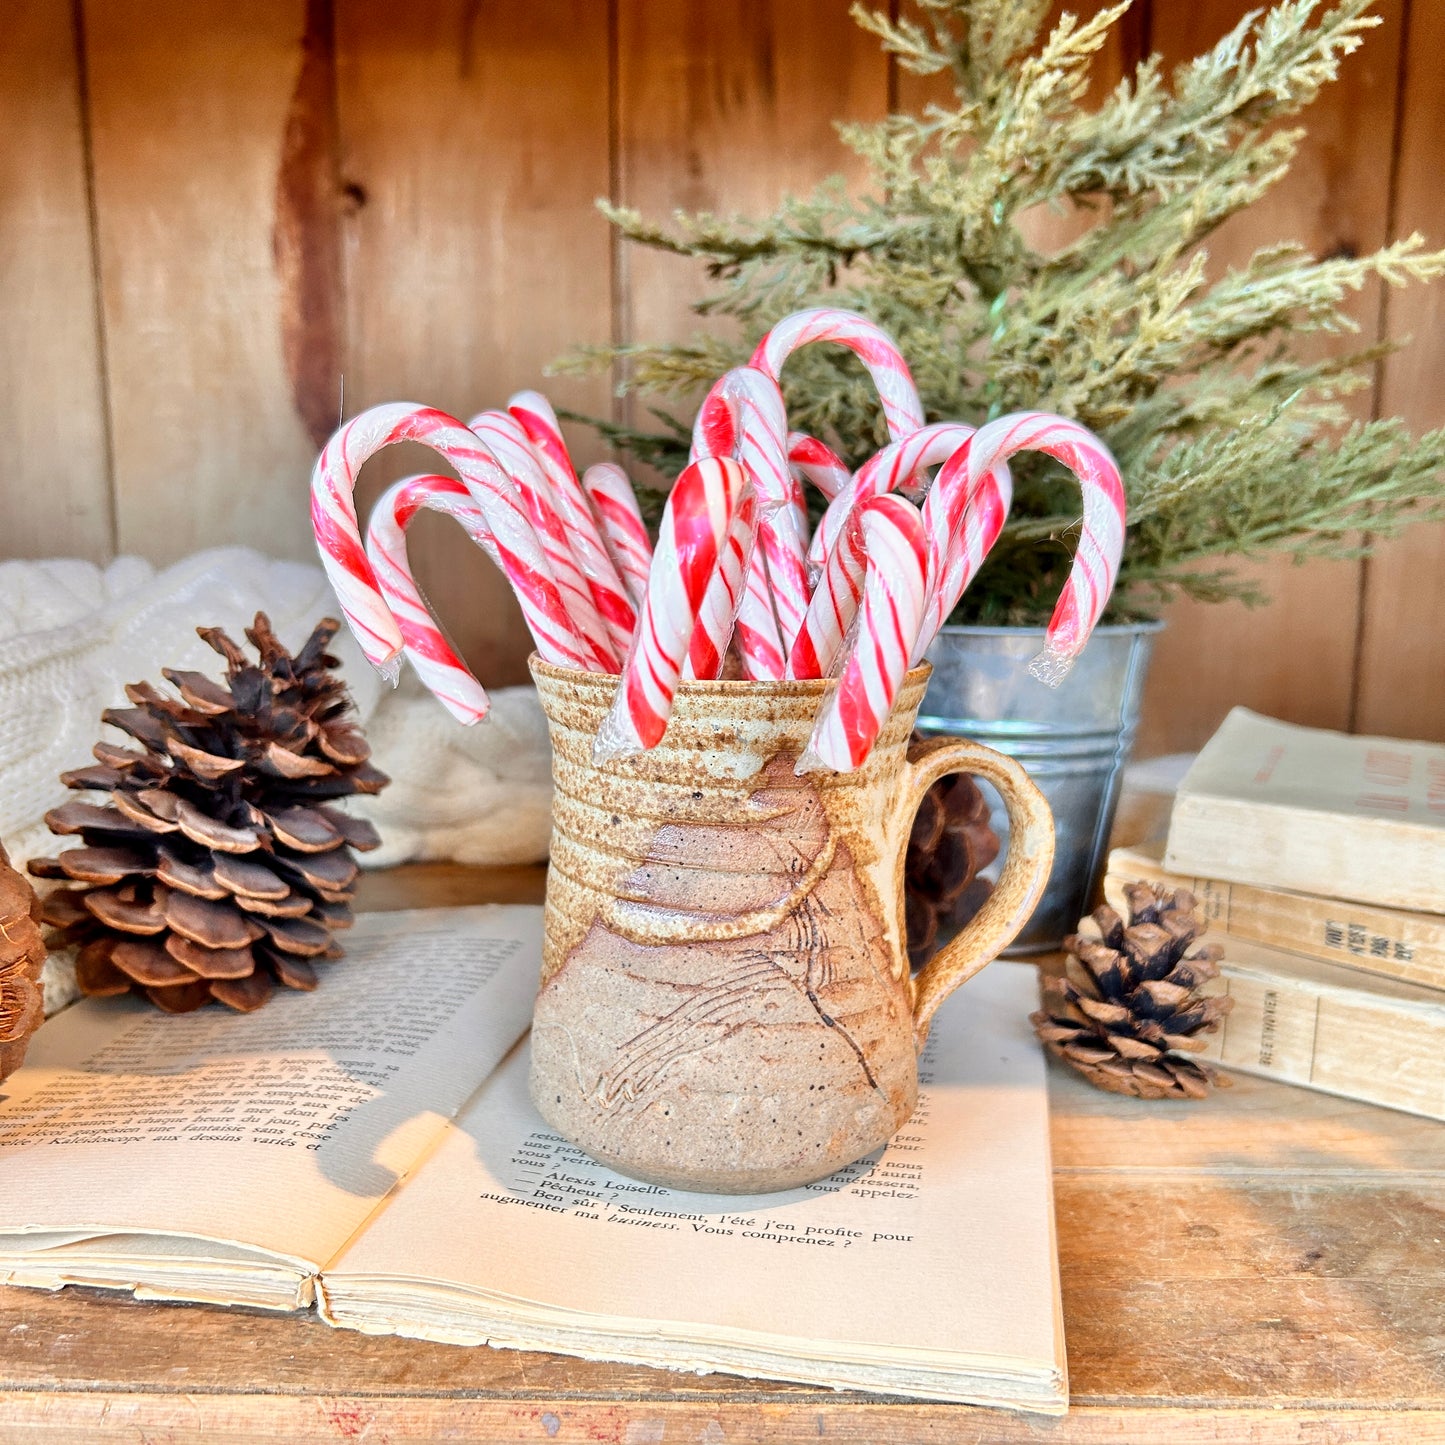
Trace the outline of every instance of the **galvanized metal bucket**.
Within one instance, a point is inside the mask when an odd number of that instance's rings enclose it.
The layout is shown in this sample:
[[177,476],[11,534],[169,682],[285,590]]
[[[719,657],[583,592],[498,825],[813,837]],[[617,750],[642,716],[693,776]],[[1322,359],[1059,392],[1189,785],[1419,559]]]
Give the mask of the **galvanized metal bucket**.
[[[1162,622],[1099,627],[1064,682],[1054,690],[1030,677],[1027,665],[1043,646],[1043,628],[949,626],[942,629],[926,654],[934,669],[917,721],[919,731],[968,737],[1019,759],[1048,800],[1055,816],[1056,850],[1053,874],[1034,916],[1008,952],[1025,953],[1055,948],[1077,925],[1103,869],[1123,771],[1137,728],[1142,690],[1155,635]],[[996,803],[991,823],[1002,839],[1007,837],[1007,816]]]

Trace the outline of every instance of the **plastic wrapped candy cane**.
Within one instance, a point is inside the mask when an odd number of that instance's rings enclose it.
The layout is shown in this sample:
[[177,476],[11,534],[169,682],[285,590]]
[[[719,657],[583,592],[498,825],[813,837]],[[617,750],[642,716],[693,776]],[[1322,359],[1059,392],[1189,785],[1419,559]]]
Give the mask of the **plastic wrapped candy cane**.
[[861,531],[866,568],[862,599],[838,680],[824,701],[807,749],[798,763],[799,773],[823,767],[850,772],[864,762],[892,707],[909,662],[923,618],[926,583],[926,540],[919,509],[897,494],[887,493],[861,501],[853,517]]
[[1053,687],[1060,682],[1087,641],[1108,600],[1116,578],[1125,537],[1126,499],[1117,463],[1101,440],[1078,423],[1043,412],[1024,412],[1003,416],[977,430],[968,450],[968,477],[972,480],[1023,450],[1048,454],[1072,470],[1082,486],[1084,504],[1083,523],[1071,570],[1047,629],[1044,650],[1030,665],[1030,673]]
[[801,481],[811,481],[830,502],[851,481],[851,474],[845,463],[824,443],[806,433],[794,431],[788,435],[788,461],[794,476]]
[[[753,679],[779,679],[784,676],[787,652],[802,620],[808,598],[806,517],[796,483],[789,470],[786,447],[786,419],[782,397],[775,381],[746,366],[726,373],[712,388],[699,411],[694,428],[692,459],[724,455],[740,461],[758,489],[756,544],[738,617],[738,640],[745,673]],[[708,618],[709,633],[716,635],[717,618]]]
[[563,601],[538,538],[516,488],[481,441],[457,419],[439,411],[409,403],[393,403],[369,409],[342,426],[326,444],[312,472],[311,514],[322,563],[349,623],[369,661],[393,679],[405,644],[402,634],[385,601],[360,536],[353,496],[356,477],[365,461],[385,447],[404,440],[418,441],[437,451],[459,473],[483,514],[497,550],[497,560],[515,592],[540,651],[550,647],[554,660],[586,670],[606,670],[609,664],[581,637]]
[[684,675],[699,679],[714,679],[720,675],[727,648],[737,625],[741,650],[747,652],[749,641],[745,626],[737,622],[755,545],[757,504],[755,491],[749,486],[740,500],[717,568],[708,586],[690,641]]
[[969,443],[963,444],[939,470],[924,503],[923,517],[928,548],[928,583],[924,621],[911,661],[916,664],[957,604],[1002,531],[1012,502],[1012,479],[1007,465],[1001,462],[977,478],[969,475]]
[[587,578],[595,602],[620,657],[625,655],[636,621],[635,607],[604,534],[599,517],[575,470],[556,416],[546,398],[536,391],[522,391],[509,398],[508,413],[523,430],[547,478],[579,564]]
[[846,638],[855,621],[866,578],[866,541],[860,520],[863,513],[855,510],[827,554],[803,624],[789,657],[788,677],[801,680],[830,677],[843,649]]
[[[885,448],[868,460],[838,493],[820,521],[811,550],[815,564],[822,568],[803,626],[789,660],[791,677],[828,676],[858,605],[858,590],[862,585],[862,564],[852,565],[842,542],[855,508],[870,497],[890,492],[907,478],[948,459],[968,445],[975,429],[959,423],[934,423]],[[923,511],[930,541],[929,589],[931,593],[943,571],[943,558],[964,511],[966,478],[933,499],[936,482]],[[1002,477],[971,482],[974,492],[987,485],[1011,491],[1005,467]],[[951,509],[944,506],[946,499],[955,502]]]
[[832,546],[852,509],[864,498],[900,489],[922,470],[946,461],[958,448],[970,440],[976,429],[963,423],[941,422],[924,426],[903,439],[891,443],[869,458],[842,486],[825,511],[814,534],[810,549],[810,560],[820,565],[824,555]]
[[562,485],[567,478],[574,491],[578,485],[576,474],[556,413],[545,396],[535,390],[524,390],[514,394],[507,400],[506,411],[518,422],[543,460],[545,469],[556,485]]
[[[513,481],[545,551],[551,569],[568,610],[583,638],[604,662],[605,671],[617,671],[632,631],[605,617],[576,547],[577,535],[567,524],[562,501],[524,430],[509,413],[489,409],[469,419],[468,425]],[[630,614],[632,607],[622,599]]]
[[704,597],[724,555],[729,532],[751,484],[742,465],[731,458],[705,458],[690,464],[675,482],[664,511],[632,652],[626,661],[614,705],[599,729],[593,755],[601,761],[651,748],[661,740]]
[[400,627],[407,658],[424,683],[456,719],[469,726],[485,717],[490,705],[485,690],[451,646],[430,611],[412,574],[407,553],[406,531],[419,510],[428,509],[456,517],[474,541],[496,560],[496,550],[481,511],[462,482],[443,475],[418,475],[396,482],[378,501],[370,514],[365,548],[376,573],[384,599]]
[[652,548],[631,481],[621,467],[613,463],[597,463],[582,474],[581,485],[598,519],[603,542],[635,607],[639,607],[646,588],[647,575],[652,555]]
[[[931,485],[922,510],[927,555],[924,624],[910,661],[916,663],[998,536],[1012,500],[1012,486],[1007,466],[1001,463],[976,479],[967,475],[968,438],[958,444],[954,431],[967,434],[971,428],[935,426],[918,434],[928,445],[911,449],[905,458],[929,467],[938,459],[936,454],[954,448]],[[825,677],[831,674],[857,611],[865,574],[865,557],[856,516],[851,513],[825,557],[825,564],[789,662],[789,676],[800,679]]]
[[819,308],[796,313],[777,323],[756,348],[750,363],[778,382],[786,358],[800,347],[817,342],[838,343],[853,351],[869,371],[882,403],[889,435],[897,441],[924,426],[925,416],[911,373],[895,342],[880,327],[860,315],[841,309]]

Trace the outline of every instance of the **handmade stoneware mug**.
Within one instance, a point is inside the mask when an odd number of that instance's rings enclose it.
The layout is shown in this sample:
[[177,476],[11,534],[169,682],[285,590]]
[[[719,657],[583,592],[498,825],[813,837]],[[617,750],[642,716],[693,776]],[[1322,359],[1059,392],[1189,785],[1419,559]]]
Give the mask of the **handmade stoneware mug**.
[[[1015,761],[971,741],[935,738],[909,749],[910,733],[931,669],[912,670],[866,764],[851,774],[795,771],[827,689],[826,682],[683,681],[662,743],[638,755],[596,764],[592,744],[613,700],[618,678],[552,666],[533,656],[532,669],[551,732],[555,797],[541,985],[534,1012],[530,1092],[546,1122],[597,1160],[636,1178],[683,1189],[735,1193],[781,1190],[819,1179],[884,1144],[912,1113],[917,1097],[917,1057],[938,1004],[1009,944],[1030,916],[1051,871],[1054,832],[1047,803]],[[943,775],[967,771],[995,784],[1009,811],[1009,848],[998,884],[979,914],[915,976],[910,975],[903,928],[903,863],[912,820],[925,791]]]

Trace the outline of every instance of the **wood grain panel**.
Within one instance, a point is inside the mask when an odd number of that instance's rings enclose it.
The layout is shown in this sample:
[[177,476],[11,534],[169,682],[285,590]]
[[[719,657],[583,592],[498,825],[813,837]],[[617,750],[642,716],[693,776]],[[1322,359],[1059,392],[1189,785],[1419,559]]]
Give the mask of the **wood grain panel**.
[[[836,135],[835,120],[880,118],[888,107],[888,64],[878,45],[849,19],[844,0],[748,0],[732,5],[709,4],[706,0],[660,5],[644,0],[619,0],[618,200],[656,218],[677,210],[754,214],[773,211],[786,193],[807,193],[828,175],[858,176],[858,164]],[[700,328],[688,305],[710,286],[700,267],[684,259],[626,246],[619,257],[621,330],[627,338],[645,341],[683,340]]]
[[0,1399],[0,1428],[12,1440],[58,1445],[89,1445],[108,1436],[169,1445],[275,1445],[306,1445],[353,1440],[412,1442],[468,1441],[499,1445],[646,1445],[675,1441],[722,1445],[810,1445],[821,1438],[839,1445],[1170,1445],[1338,1445],[1440,1445],[1445,1439],[1445,1410],[1356,1407],[1169,1407],[1087,1403],[1072,1408],[1066,1420],[1049,1420],[963,1406],[851,1400],[830,1393],[790,1409],[765,1392],[715,1403],[660,1397],[609,1399],[586,1394],[554,1396],[530,1389],[521,1398],[431,1396],[380,1397],[368,1392],[303,1396],[217,1393],[182,1399],[174,1395],[103,1395],[92,1390],[29,1394]]
[[113,540],[76,34],[70,7],[51,0],[16,0],[6,7],[0,57],[0,273],[0,558],[75,555],[101,561],[109,555]]
[[[346,369],[346,412],[386,400],[413,399],[468,417],[523,387],[541,388],[560,406],[606,412],[607,381],[548,380],[542,367],[577,341],[607,341],[611,323],[608,231],[593,205],[609,184],[608,7],[584,0],[547,0],[515,6],[440,0],[398,6],[390,0],[344,0],[337,13],[337,55],[344,180],[350,202],[345,239],[349,329]],[[531,642],[507,585],[453,523],[429,515],[418,520],[412,554],[416,570],[452,635],[487,686],[524,681]],[[444,470],[431,452],[400,449],[371,468],[361,494],[367,503],[383,482],[412,470]],[[571,437],[579,464],[599,458],[597,443],[584,430]]]
[[1213,1095],[1206,1107],[1181,1114],[1151,1106],[1150,1101],[1120,1099],[1097,1090],[1068,1068],[1050,1066],[1050,1103],[1054,1117],[1053,1160],[1056,1177],[1097,1176],[1178,1187],[1191,1178],[1256,1185],[1294,1181],[1349,1187],[1365,1179],[1385,1186],[1445,1188],[1445,1131],[1439,1122],[1239,1073],[1231,1075],[1232,1086]]
[[435,908],[462,906],[476,903],[541,904],[545,897],[546,866],[541,864],[502,866],[486,870],[483,887],[478,886],[478,869],[462,864],[415,863],[378,870],[365,869],[358,880],[356,906],[361,911],[388,911],[422,907]]
[[101,278],[108,352],[119,548],[165,562],[207,545],[246,542],[281,556],[314,556],[307,517],[305,479],[315,451],[293,401],[283,348],[285,296],[273,249],[278,173],[291,103],[302,68],[306,13],[302,0],[264,0],[241,8],[221,0],[156,0],[146,4],[91,3],[86,21]]
[[[1445,604],[1445,528],[1421,529],[1384,546],[1366,566],[1358,703],[1354,724],[1359,731],[1445,740],[1445,628],[1440,623]],[[1445,7],[1427,0],[1414,0],[1410,7],[1394,231],[1400,237],[1419,229],[1437,247],[1445,245],[1445,194],[1440,179],[1445,160],[1445,74],[1438,60],[1445,51]],[[1406,351],[1385,363],[1379,406],[1380,415],[1402,415],[1417,431],[1445,425],[1445,282],[1386,296],[1389,336],[1414,338]]]
[[[1146,693],[1139,754],[1196,748],[1206,740],[1232,705],[1241,704],[1299,723],[1344,728],[1350,724],[1360,571],[1359,563],[1313,563],[1298,568],[1288,561],[1270,561],[1246,569],[1273,600],[1263,609],[1178,602],[1168,610],[1169,626],[1158,643]],[[1283,239],[1297,239],[1318,255],[1372,250],[1385,242],[1403,0],[1387,0],[1376,8],[1385,21],[1302,118],[1309,132],[1290,174],[1265,202],[1222,227],[1207,247],[1217,268],[1244,262],[1255,248]],[[1208,0],[1204,3],[1153,5],[1150,44],[1174,63],[1206,50],[1251,7],[1249,0]],[[1339,338],[1346,349],[1376,336],[1379,290],[1372,284],[1350,303],[1364,336]],[[1360,408],[1368,415],[1368,394]]]

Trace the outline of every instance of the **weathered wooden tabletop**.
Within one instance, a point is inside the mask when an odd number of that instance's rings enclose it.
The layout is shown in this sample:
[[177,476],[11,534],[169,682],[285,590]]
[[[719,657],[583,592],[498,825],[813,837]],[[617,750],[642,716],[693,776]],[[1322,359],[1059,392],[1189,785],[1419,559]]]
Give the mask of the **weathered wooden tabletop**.
[[[344,1441],[710,1442],[838,1439],[859,1442],[1246,1442],[1445,1441],[1445,1125],[1238,1076],[1234,1087],[1200,1104],[1144,1103],[1102,1095],[1057,1067],[1051,1075],[1056,1202],[1073,1407],[1062,1421],[717,1376],[700,1377],[530,1353],[455,1347],[336,1331],[307,1316],[148,1303],[86,1290],[46,1294],[0,1288],[0,1441],[88,1442],[104,1435],[151,1442]],[[411,867],[366,880],[369,906],[540,900],[542,871]]]

